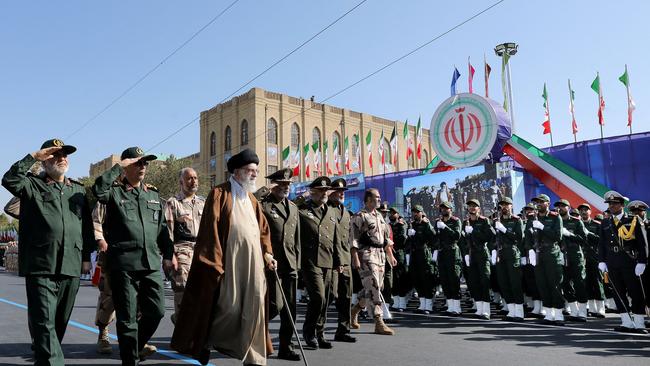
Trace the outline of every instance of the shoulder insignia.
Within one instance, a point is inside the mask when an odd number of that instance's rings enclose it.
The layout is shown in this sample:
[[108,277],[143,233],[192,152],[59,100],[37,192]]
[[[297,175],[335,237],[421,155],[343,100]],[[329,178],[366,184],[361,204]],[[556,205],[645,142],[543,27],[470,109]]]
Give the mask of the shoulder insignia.
[[83,183],[80,182],[80,181],[70,178],[68,178],[69,181],[75,184],[82,186],[84,186]]
[[146,189],[150,189],[154,191],[158,192],[158,188],[151,184],[147,183],[144,185],[148,188]]

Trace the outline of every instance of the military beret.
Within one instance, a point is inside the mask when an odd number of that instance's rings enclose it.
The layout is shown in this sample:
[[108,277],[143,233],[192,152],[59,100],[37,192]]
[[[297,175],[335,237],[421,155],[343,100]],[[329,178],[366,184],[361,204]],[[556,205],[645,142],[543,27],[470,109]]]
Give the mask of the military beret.
[[411,211],[414,212],[422,212],[424,211],[423,206],[418,204],[419,205],[412,206],[412,207]]
[[292,181],[291,179],[293,175],[293,170],[289,168],[283,168],[265,177],[265,178],[269,179],[273,182],[282,182],[289,183]]
[[560,199],[560,200],[555,202],[553,207],[564,206],[570,207],[571,205],[569,201],[565,199]]
[[77,149],[77,148],[71,145],[66,145],[62,140],[58,139],[54,138],[56,139],[51,139],[46,141],[42,144],[41,149],[43,149],[53,147],[61,147],[61,151],[65,153],[67,155],[74,153]]
[[587,203],[582,203],[576,207],[578,208],[576,209],[580,210],[584,208],[589,209],[587,210],[591,210],[591,206]]
[[331,182],[331,189],[336,190],[347,190],[347,183],[345,179],[343,178],[339,178],[332,181]]
[[326,176],[319,176],[321,177],[317,177],[314,181],[313,180],[309,186],[309,187],[315,189],[323,189],[327,190],[331,189],[331,179]]
[[259,164],[259,158],[255,152],[251,149],[247,148],[237,154],[232,156],[227,162],[227,166],[229,173],[233,173],[235,169],[237,169],[249,164],[253,163],[255,164]]
[[625,201],[625,197],[621,195],[621,194],[617,192],[612,190],[613,191],[609,191],[604,194],[605,203],[619,203],[623,204]]
[[450,202],[444,201],[446,202],[443,202],[439,204],[439,208],[445,207],[449,209],[452,209],[452,206]]
[[479,200],[475,199],[471,199],[466,202],[467,205],[473,204],[479,207],[481,206]]
[[550,198],[548,195],[544,194],[541,194],[536,197],[533,198],[532,201],[535,202],[539,201],[544,202],[550,202]]
[[497,203],[501,204],[505,203],[506,204],[513,204],[513,203],[512,199],[508,197],[505,197],[503,198]]
[[644,202],[639,200],[634,200],[629,203],[627,207],[628,207],[629,210],[646,210],[648,209],[648,205]]
[[381,212],[388,212],[389,210],[388,204],[385,202],[381,204],[378,209]]
[[121,153],[121,160],[127,159],[138,158],[142,158],[139,160],[145,161],[149,161],[158,159],[156,155],[144,155],[144,151],[141,148],[137,147],[130,147],[126,149]]

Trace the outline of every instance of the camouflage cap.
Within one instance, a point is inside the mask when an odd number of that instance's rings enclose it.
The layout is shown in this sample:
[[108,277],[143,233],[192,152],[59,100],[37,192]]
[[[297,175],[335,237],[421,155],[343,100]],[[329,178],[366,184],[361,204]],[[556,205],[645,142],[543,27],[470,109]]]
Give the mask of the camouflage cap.
[[648,205],[644,202],[640,200],[634,200],[629,203],[627,207],[629,208],[627,209],[631,211],[634,210],[646,210],[648,209]]
[[392,213],[396,213],[400,214],[398,210],[395,206],[393,206],[389,208],[389,211]]
[[532,202],[527,204],[523,207],[523,210],[536,210],[537,208]]
[[41,145],[41,149],[49,148],[54,147],[60,147],[62,152],[66,154],[67,155],[74,153],[77,149],[75,146],[63,144],[65,143],[60,139],[54,138],[56,139],[51,139],[46,141]]
[[581,204],[577,206],[578,211],[579,210],[586,209],[591,210],[591,206],[587,203],[581,203]]
[[332,181],[331,182],[331,189],[336,190],[347,190],[347,183],[345,179],[343,178],[339,178]]
[[479,207],[481,207],[480,203],[478,199],[471,199],[466,202],[467,205],[473,204]]
[[504,197],[497,203],[502,204],[513,204],[513,202],[511,198],[507,197]]
[[158,156],[152,154],[148,155],[144,155],[144,151],[139,147],[135,146],[137,147],[130,147],[124,150],[121,154],[121,160],[127,159],[138,158],[142,158],[139,160],[143,161],[147,161],[156,160]]
[[331,181],[329,177],[325,176],[320,176],[315,179],[309,186],[310,188],[315,189],[321,189],[327,190],[331,189]]
[[423,206],[418,204],[419,205],[412,206],[412,207],[411,211],[414,212],[424,212]]
[[443,202],[439,204],[439,208],[443,208],[444,207],[450,209],[452,209],[452,206],[450,202],[444,201],[446,202]]
[[563,206],[571,207],[571,205],[569,201],[565,199],[560,199],[560,200],[555,202],[554,205],[554,207]]
[[378,209],[381,212],[388,212],[389,210],[389,208],[387,202],[385,202],[381,204]]
[[289,168],[283,168],[265,177],[273,182],[286,183],[290,183],[292,182],[293,170]]
[[533,198],[532,201],[535,202],[539,202],[537,201],[544,202],[550,202],[550,198],[548,195],[544,194],[539,194],[539,195]]

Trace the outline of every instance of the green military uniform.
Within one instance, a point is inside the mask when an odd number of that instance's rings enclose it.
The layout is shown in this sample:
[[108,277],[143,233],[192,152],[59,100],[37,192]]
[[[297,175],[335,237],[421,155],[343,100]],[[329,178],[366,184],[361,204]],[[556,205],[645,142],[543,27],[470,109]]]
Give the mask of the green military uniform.
[[[455,216],[451,216],[447,219],[441,218],[437,220],[435,226],[437,232],[434,256],[437,256],[437,260],[440,279],[444,294],[447,300],[447,312],[454,315],[461,314],[460,303],[460,289],[461,259],[460,250],[458,243],[461,237],[461,220]],[[448,202],[444,202],[439,205],[451,208],[451,206]],[[445,225],[441,228],[441,223]]]
[[[319,345],[323,348],[331,347],[324,339],[324,328],[327,315],[326,311],[332,288],[332,270],[335,263],[340,263],[340,259],[336,258],[336,227],[337,219],[334,211],[325,204],[319,207],[311,200],[299,206],[301,245],[301,266],[309,298],[303,329],[303,335],[308,346],[313,348],[317,345],[314,338],[318,337]],[[326,177],[318,177],[309,187],[316,189],[330,189],[331,180]]]
[[[587,300],[585,260],[582,248],[587,245],[586,232],[583,222],[579,218],[572,217],[567,214],[567,217],[562,217],[563,233],[561,247],[565,255],[563,290],[564,296],[566,301],[569,305],[571,313],[571,319],[579,321],[585,321],[587,316]],[[565,205],[570,207],[570,203],[567,200],[563,199],[555,203],[555,206]]]
[[[535,317],[542,317],[542,305],[541,296],[538,289],[535,277],[535,267],[530,263],[529,250],[526,245],[524,239],[524,244],[522,245],[521,260],[522,265],[523,287],[524,293],[532,302],[531,315]],[[528,203],[523,210],[522,223],[524,228],[526,228],[528,221],[534,220],[534,213],[536,209],[533,203]],[[524,234],[526,234],[526,230],[524,230]],[[531,305],[529,301],[528,305]]]
[[[500,216],[497,224],[495,221],[496,233],[495,245],[497,252],[497,258],[496,269],[502,295],[508,307],[507,319],[520,321],[524,319],[523,305],[524,299],[522,287],[522,278],[521,263],[520,259],[523,251],[523,224],[521,219],[513,214],[508,217],[504,216]],[[511,198],[504,198],[499,204],[512,204]]]
[[[409,272],[413,283],[418,293],[420,304],[418,308],[418,312],[428,313],[433,310],[433,304],[436,270],[436,266],[432,258],[432,254],[434,250],[435,240],[434,230],[429,221],[424,219],[419,221],[412,221],[411,226],[410,235],[406,242],[409,258]],[[420,204],[413,207],[413,211],[423,212],[423,208]]]
[[[397,220],[389,222],[393,235],[393,240],[394,244],[393,249],[397,264],[393,269],[393,279],[392,294],[395,298],[395,302],[392,306],[399,311],[403,311],[407,306],[407,295],[412,287],[408,271],[407,251],[406,247],[407,239],[407,234],[408,224],[401,216]],[[391,214],[398,211],[391,207]],[[411,258],[409,253],[409,260]]]
[[[90,254],[94,245],[91,212],[84,187],[81,183],[68,178],[61,182],[54,181],[44,172],[36,176],[28,171],[37,160],[31,155],[27,155],[22,159],[15,163],[3,177],[2,184],[11,194],[20,198],[19,256],[19,275],[25,277],[28,308],[29,328],[33,341],[35,357],[35,365],[64,365],[64,358],[61,345],[79,286],[79,278],[83,261],[90,261]],[[73,153],[76,149],[69,145],[64,145],[62,141],[55,139],[44,142],[41,149],[58,146],[65,155]]]
[[[562,220],[557,213],[549,211],[544,215],[538,214],[535,218],[527,222],[525,236],[526,247],[529,252],[529,259],[533,262],[531,256],[535,256],[535,271],[536,281],[546,313],[545,321],[563,323],[562,309],[565,303],[561,288],[563,279],[563,257],[560,246],[562,238]],[[549,197],[543,194],[533,199],[535,201],[549,202]],[[535,227],[536,222],[541,223],[544,227],[540,229]]]
[[[603,319],[605,310],[604,305],[605,296],[603,279],[598,267],[598,249],[599,243],[600,221],[589,218],[588,220],[582,220],[587,232],[587,241],[583,248],[583,252],[585,257],[586,283],[586,288],[588,300],[589,314]],[[588,204],[584,203],[578,206],[579,211],[584,207],[586,209],[592,209]]]
[[[269,193],[264,197],[257,197],[260,202],[269,226],[274,257],[277,262],[277,275],[280,280],[281,289],[278,285],[275,275],[267,271],[267,283],[269,295],[269,321],[279,314],[281,319],[279,338],[280,347],[279,358],[296,358],[297,354],[293,352],[291,344],[293,329],[288,311],[295,320],[296,318],[296,296],[298,273],[300,269],[300,227],[298,209],[297,205],[287,199],[279,199],[273,194]],[[292,169],[281,169],[266,177],[273,182],[291,182]],[[284,290],[287,303],[283,301],[281,290]]]
[[[108,245],[107,258],[110,263],[110,275],[113,299],[117,320],[116,324],[121,358],[124,365],[139,364],[139,353],[158,327],[160,320],[164,315],[164,293],[160,271],[161,263],[161,252],[164,259],[172,260],[173,246],[165,222],[163,211],[164,206],[155,187],[142,184],[137,187],[131,186],[127,180],[114,182],[125,170],[118,163],[96,179],[93,190],[100,202],[106,204],[106,216],[104,224],[104,235]],[[156,159],[153,155],[144,156],[140,148],[129,148],[122,153],[122,159],[141,157],[144,161]],[[138,306],[142,315],[138,321]]]

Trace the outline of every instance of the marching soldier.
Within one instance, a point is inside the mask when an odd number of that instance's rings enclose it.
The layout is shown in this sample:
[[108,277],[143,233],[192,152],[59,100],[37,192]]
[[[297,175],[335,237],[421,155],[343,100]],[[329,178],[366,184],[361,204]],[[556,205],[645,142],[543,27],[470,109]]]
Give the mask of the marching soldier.
[[602,276],[598,268],[598,250],[599,242],[600,222],[591,218],[591,209],[590,205],[586,203],[582,203],[577,208],[579,211],[581,219],[587,231],[587,242],[583,249],[585,257],[586,285],[588,300],[589,315],[599,318],[605,318],[605,306],[604,302],[605,298],[604,287]]
[[462,311],[460,305],[460,287],[461,261],[460,250],[458,243],[461,237],[461,220],[451,214],[452,205],[447,201],[439,203],[439,208],[441,217],[436,220],[435,226],[437,230],[436,243],[432,258],[438,265],[440,280],[447,303],[447,314],[453,316],[460,316]]
[[468,288],[476,304],[477,309],[475,315],[482,319],[489,320],[490,316],[490,262],[496,265],[497,253],[493,246],[493,241],[495,233],[488,218],[480,215],[480,202],[476,199],[471,199],[466,202],[469,214],[469,218],[463,222],[461,238],[459,242],[465,263],[468,268]]
[[333,211],[336,219],[336,243],[338,263],[334,263],[333,280],[333,291],[336,302],[338,324],[334,339],[336,341],[353,343],[356,342],[356,338],[350,336],[350,320],[352,291],[350,239],[351,215],[344,205],[345,199],[345,192],[347,189],[347,183],[344,178],[334,179],[331,184],[332,190],[329,195],[328,200],[329,209]]
[[[107,257],[109,263],[112,294],[117,319],[116,323],[121,360],[124,365],[136,365],[142,359],[150,355],[152,351],[143,348],[157,328],[160,321],[164,315],[164,291],[160,272],[162,252],[164,270],[168,273],[172,268],[173,247],[168,233],[163,215],[163,205],[155,187],[143,183],[149,161],[157,159],[155,155],[145,155],[139,147],[131,147],[122,152],[120,161],[98,178],[92,188],[99,201],[106,205],[106,217],[104,223],[104,235],[108,244]],[[123,180],[114,182],[121,174],[125,175]],[[141,314],[138,320],[138,306]]]
[[[639,200],[635,200],[628,204],[628,208],[630,212],[640,217],[644,224],[644,236],[646,240],[646,258],[650,257],[649,256],[649,249],[648,232],[650,228],[650,222],[647,218],[647,214],[648,206],[645,202]],[[650,307],[650,272],[645,270],[641,277],[643,289],[644,289],[643,294],[645,298],[646,303],[646,307]],[[646,328],[648,323],[646,319]]]
[[359,312],[365,307],[368,301],[372,302],[375,325],[375,334],[394,335],[394,331],[384,323],[382,305],[381,292],[387,252],[393,265],[397,264],[390,251],[384,249],[393,245],[390,236],[390,229],[378,210],[381,200],[380,194],[377,189],[371,188],[365,191],[364,200],[365,207],[353,217],[351,228],[352,250],[352,265],[359,270],[360,277],[363,285],[363,289],[359,296],[359,301],[351,310],[351,328],[358,329],[359,325],[357,320]]
[[[524,240],[523,249],[521,253],[521,263],[523,267],[522,271],[524,292],[532,303],[530,311],[531,316],[538,318],[543,318],[546,314],[543,310],[541,298],[537,285],[535,277],[535,270],[528,257],[529,252]],[[525,229],[527,226],[527,222],[533,220],[536,215],[536,206],[532,203],[528,203],[523,209],[522,223]]]
[[389,214],[389,224],[392,230],[394,243],[393,247],[395,257],[397,261],[397,265],[393,269],[393,283],[392,294],[395,301],[393,306],[397,311],[402,312],[407,308],[407,295],[411,288],[411,282],[408,276],[408,268],[410,256],[406,250],[407,234],[408,225],[404,219],[400,216],[396,208],[391,207]]
[[[24,157],[12,165],[2,178],[2,185],[13,195],[20,198],[19,217],[19,275],[24,277],[27,297],[28,325],[33,342],[35,365],[64,365],[64,358],[61,345],[80,284],[80,274],[90,272],[90,254],[94,246],[91,211],[83,184],[64,176],[68,170],[68,156],[76,151],[75,146],[65,145],[60,139],[52,139],[44,142],[39,150]],[[41,162],[45,172],[35,175],[28,171],[37,160]]]
[[[623,210],[625,198],[616,191],[610,191],[605,194],[605,202],[609,204],[611,216],[602,221],[600,234],[599,259],[600,257],[599,267],[600,271],[607,274],[615,292],[615,301],[621,317],[621,326],[615,330],[626,332],[645,333],[644,317],[645,307],[640,279],[645,270],[647,262],[647,255],[646,251],[647,243],[643,233],[643,222],[638,216],[626,214]],[[632,300],[631,305],[628,300],[628,296]]]
[[543,301],[543,310],[546,314],[544,320],[546,324],[564,325],[563,309],[565,302],[561,289],[563,278],[562,253],[560,246],[562,238],[562,219],[554,211],[549,211],[550,199],[547,195],[541,194],[532,200],[537,206],[537,216],[527,222],[525,234],[526,246],[529,253],[529,260],[535,268],[536,281]]
[[332,286],[332,274],[335,263],[340,263],[336,249],[336,222],[335,212],[327,206],[328,192],[331,188],[331,180],[324,175],[315,179],[310,185],[310,199],[299,207],[302,272],[309,297],[303,328],[303,335],[307,347],[314,349],[332,349],[332,343],[324,339],[324,329]]
[[169,198],[166,203],[165,216],[169,233],[174,244],[173,269],[171,273],[172,283],[172,288],[174,292],[174,312],[171,317],[172,323],[175,323],[182,299],[191,265],[199,226],[205,203],[204,198],[197,196],[198,186],[198,177],[193,168],[182,168],[179,174],[179,183],[181,192],[174,197]]
[[496,239],[495,244],[498,254],[496,268],[501,291],[508,307],[508,313],[504,319],[514,321],[523,321],[524,315],[523,304],[524,300],[522,286],[522,280],[521,261],[523,249],[523,224],[521,219],[512,213],[512,200],[508,197],[503,197],[499,203],[500,209],[498,220],[495,220],[494,226],[496,230]]
[[428,314],[433,311],[435,279],[435,274],[436,270],[432,255],[434,251],[434,241],[435,237],[434,230],[428,218],[424,217],[424,208],[420,205],[416,205],[412,207],[412,218],[411,227],[408,231],[408,238],[406,244],[408,249],[407,260],[411,277],[419,296],[420,305],[417,310],[420,313]]
[[[265,197],[258,197],[269,225],[274,256],[277,262],[277,273],[281,283],[281,289],[278,285],[274,274],[267,274],[267,283],[269,295],[269,320],[274,319],[279,313],[281,321],[279,335],[279,345],[278,358],[288,360],[297,361],[301,359],[299,354],[294,351],[291,341],[293,334],[293,326],[288,311],[295,320],[296,318],[296,294],[298,274],[300,267],[300,252],[301,248],[300,227],[298,208],[294,203],[288,200],[292,175],[292,169],[285,168],[267,176],[273,186]],[[288,303],[284,304],[281,292],[283,290]]]
[[563,262],[565,271],[563,285],[564,295],[570,309],[571,320],[585,322],[587,317],[587,300],[585,260],[582,248],[587,245],[587,234],[583,222],[579,219],[569,215],[570,202],[565,199],[561,199],[553,205],[558,208],[558,212],[562,220],[562,247],[564,254]]

